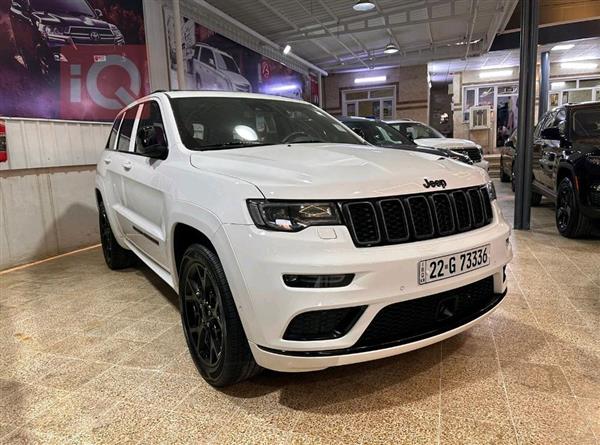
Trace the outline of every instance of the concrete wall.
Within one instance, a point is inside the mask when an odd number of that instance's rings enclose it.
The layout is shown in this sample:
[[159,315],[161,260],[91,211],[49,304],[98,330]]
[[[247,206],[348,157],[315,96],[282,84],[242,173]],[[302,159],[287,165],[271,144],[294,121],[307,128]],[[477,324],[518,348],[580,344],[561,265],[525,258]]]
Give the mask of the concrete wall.
[[110,124],[42,120],[6,119],[8,163],[0,163],[0,270],[73,250],[99,242],[94,186],[95,165],[106,142]]
[[[427,65],[419,65],[418,66],[398,67],[383,70],[355,73],[347,73],[331,74],[323,79],[324,89],[323,97],[325,110],[334,115],[342,115],[341,100],[343,90],[357,88],[353,79],[370,74],[379,76],[387,75],[386,83],[378,84],[368,84],[369,89],[388,85],[396,85],[397,97],[396,118],[410,118],[425,122],[428,122],[428,98]],[[359,88],[368,87],[364,85]]]

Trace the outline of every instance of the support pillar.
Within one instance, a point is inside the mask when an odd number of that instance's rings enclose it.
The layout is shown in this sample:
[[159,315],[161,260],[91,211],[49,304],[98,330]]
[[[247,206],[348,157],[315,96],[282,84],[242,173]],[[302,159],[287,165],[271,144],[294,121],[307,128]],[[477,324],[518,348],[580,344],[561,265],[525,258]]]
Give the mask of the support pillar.
[[521,0],[520,61],[518,110],[517,157],[515,165],[515,178],[516,184],[514,222],[514,228],[518,230],[530,230],[530,217],[533,153],[532,149],[535,105],[535,84],[537,53],[539,9],[539,0]]

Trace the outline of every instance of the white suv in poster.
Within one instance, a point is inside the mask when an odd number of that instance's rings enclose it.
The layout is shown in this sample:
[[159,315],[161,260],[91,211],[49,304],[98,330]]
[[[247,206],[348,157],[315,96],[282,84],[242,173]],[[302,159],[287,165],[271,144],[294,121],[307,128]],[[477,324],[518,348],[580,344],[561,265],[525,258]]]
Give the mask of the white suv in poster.
[[239,67],[233,58],[225,52],[205,44],[196,44],[194,48],[194,53],[190,63],[190,73],[193,77],[197,89],[202,90],[224,90],[242,92],[252,92],[252,88],[250,83],[245,77],[241,75]]

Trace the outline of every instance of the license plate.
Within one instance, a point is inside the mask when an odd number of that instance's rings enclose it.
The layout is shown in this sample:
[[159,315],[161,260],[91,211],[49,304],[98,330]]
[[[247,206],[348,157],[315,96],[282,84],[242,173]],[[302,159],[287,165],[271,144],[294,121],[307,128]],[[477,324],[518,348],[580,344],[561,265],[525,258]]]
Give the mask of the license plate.
[[419,262],[419,284],[424,284],[445,279],[463,274],[486,266],[490,264],[490,244],[444,256],[427,259]]

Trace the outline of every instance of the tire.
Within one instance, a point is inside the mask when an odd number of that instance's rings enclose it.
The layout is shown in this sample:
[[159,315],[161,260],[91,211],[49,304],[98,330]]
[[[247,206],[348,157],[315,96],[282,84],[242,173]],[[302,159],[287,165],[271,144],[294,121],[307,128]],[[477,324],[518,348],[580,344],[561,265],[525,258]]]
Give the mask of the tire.
[[503,160],[501,157],[500,166],[500,178],[501,182],[506,183],[510,182],[511,180],[511,176],[505,173]]
[[103,252],[105,261],[108,267],[113,270],[120,270],[131,266],[135,263],[136,257],[131,251],[120,246],[115,237],[109,222],[105,207],[101,200],[98,205],[99,213],[99,225]]
[[555,211],[556,217],[556,225],[558,230],[561,235],[570,238],[576,238],[589,236],[593,227],[593,221],[581,213],[579,203],[571,179],[567,177],[561,181],[558,188]]
[[542,195],[536,192],[532,191],[531,194],[531,206],[539,206],[541,203],[542,199]]
[[254,360],[223,269],[218,256],[213,252],[200,244],[192,244],[186,251],[181,262],[179,284],[180,305],[183,329],[190,353],[199,372],[208,383],[216,387],[224,387],[247,379],[258,373],[261,369]]

